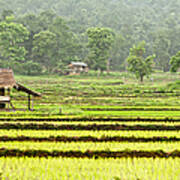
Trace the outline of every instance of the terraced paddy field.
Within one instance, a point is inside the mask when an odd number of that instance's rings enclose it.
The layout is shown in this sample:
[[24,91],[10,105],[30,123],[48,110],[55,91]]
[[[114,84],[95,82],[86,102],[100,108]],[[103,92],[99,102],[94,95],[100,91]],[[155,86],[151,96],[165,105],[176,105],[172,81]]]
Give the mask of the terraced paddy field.
[[43,97],[34,101],[34,109],[31,111],[27,111],[27,98],[25,94],[14,91],[11,93],[13,103],[17,110],[0,111],[0,179],[17,180],[31,179],[38,180],[65,179],[112,180],[180,180],[180,121],[180,86],[178,74],[153,74],[154,81],[147,79],[144,84],[140,84],[132,76],[125,73],[112,75],[99,77],[92,76],[86,76],[82,77],[78,76],[72,77],[68,76],[62,77],[25,77],[17,76],[16,79],[23,84],[29,85],[35,90],[42,93]]

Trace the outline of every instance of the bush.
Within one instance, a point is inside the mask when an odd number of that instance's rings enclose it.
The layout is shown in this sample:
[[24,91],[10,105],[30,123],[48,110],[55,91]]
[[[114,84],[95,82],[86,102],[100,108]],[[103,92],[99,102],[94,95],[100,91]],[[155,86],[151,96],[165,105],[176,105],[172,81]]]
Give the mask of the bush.
[[180,80],[178,80],[173,83],[169,83],[167,86],[168,90],[176,90],[180,89]]
[[13,70],[19,74],[26,75],[40,75],[42,73],[42,69],[41,65],[35,62],[31,61],[26,61],[28,62],[24,63],[19,64],[21,63],[16,63],[16,64],[13,69]]

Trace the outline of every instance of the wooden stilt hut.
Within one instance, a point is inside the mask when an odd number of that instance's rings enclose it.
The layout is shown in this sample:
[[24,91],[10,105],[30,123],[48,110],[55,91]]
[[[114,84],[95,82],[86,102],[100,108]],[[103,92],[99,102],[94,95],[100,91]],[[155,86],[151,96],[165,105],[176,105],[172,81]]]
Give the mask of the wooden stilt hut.
[[41,94],[31,90],[27,88],[21,84],[20,84],[15,81],[13,71],[10,69],[0,69],[0,109],[5,109],[7,102],[14,110],[14,108],[11,102],[10,93],[11,89],[14,88],[19,91],[22,91],[28,94],[28,110],[31,110],[31,96],[38,97],[42,96],[41,95]]

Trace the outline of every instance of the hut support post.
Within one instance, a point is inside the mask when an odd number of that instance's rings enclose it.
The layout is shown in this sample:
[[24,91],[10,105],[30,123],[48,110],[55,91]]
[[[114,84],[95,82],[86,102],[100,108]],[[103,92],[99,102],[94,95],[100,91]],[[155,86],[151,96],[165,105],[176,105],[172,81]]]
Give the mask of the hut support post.
[[32,112],[34,109],[34,105],[33,96],[31,101],[32,101],[31,107],[32,105]]
[[[10,101],[8,104],[8,109],[10,109],[10,105],[12,109],[15,110],[15,108],[12,103],[10,98]],[[8,96],[10,97],[11,89],[10,88],[6,91],[8,91]]]
[[[8,87],[7,92],[7,94],[10,98],[10,89]],[[8,104],[8,108],[9,110],[11,105],[13,107],[11,102],[11,98],[10,101]]]
[[[0,96],[5,96],[5,88],[0,88]],[[0,103],[0,109],[5,109],[5,105],[6,107],[5,103]]]
[[31,110],[31,96],[32,95],[28,94],[28,110]]

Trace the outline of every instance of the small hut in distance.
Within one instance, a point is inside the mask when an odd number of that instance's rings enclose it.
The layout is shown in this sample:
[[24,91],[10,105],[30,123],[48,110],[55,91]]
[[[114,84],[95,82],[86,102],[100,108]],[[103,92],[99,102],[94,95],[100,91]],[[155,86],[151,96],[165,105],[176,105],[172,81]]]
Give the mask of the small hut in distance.
[[72,62],[68,65],[69,73],[70,75],[74,75],[79,74],[84,72],[87,73],[89,69],[88,70],[88,65],[86,63],[82,62]]
[[18,83],[15,81],[13,71],[10,69],[0,69],[0,109],[5,109],[7,102],[14,110],[14,106],[12,104],[10,96],[10,92],[12,88],[14,88],[18,91],[22,91],[28,94],[28,109],[31,110],[31,96],[38,97],[42,96],[41,95],[41,94],[31,90]]

